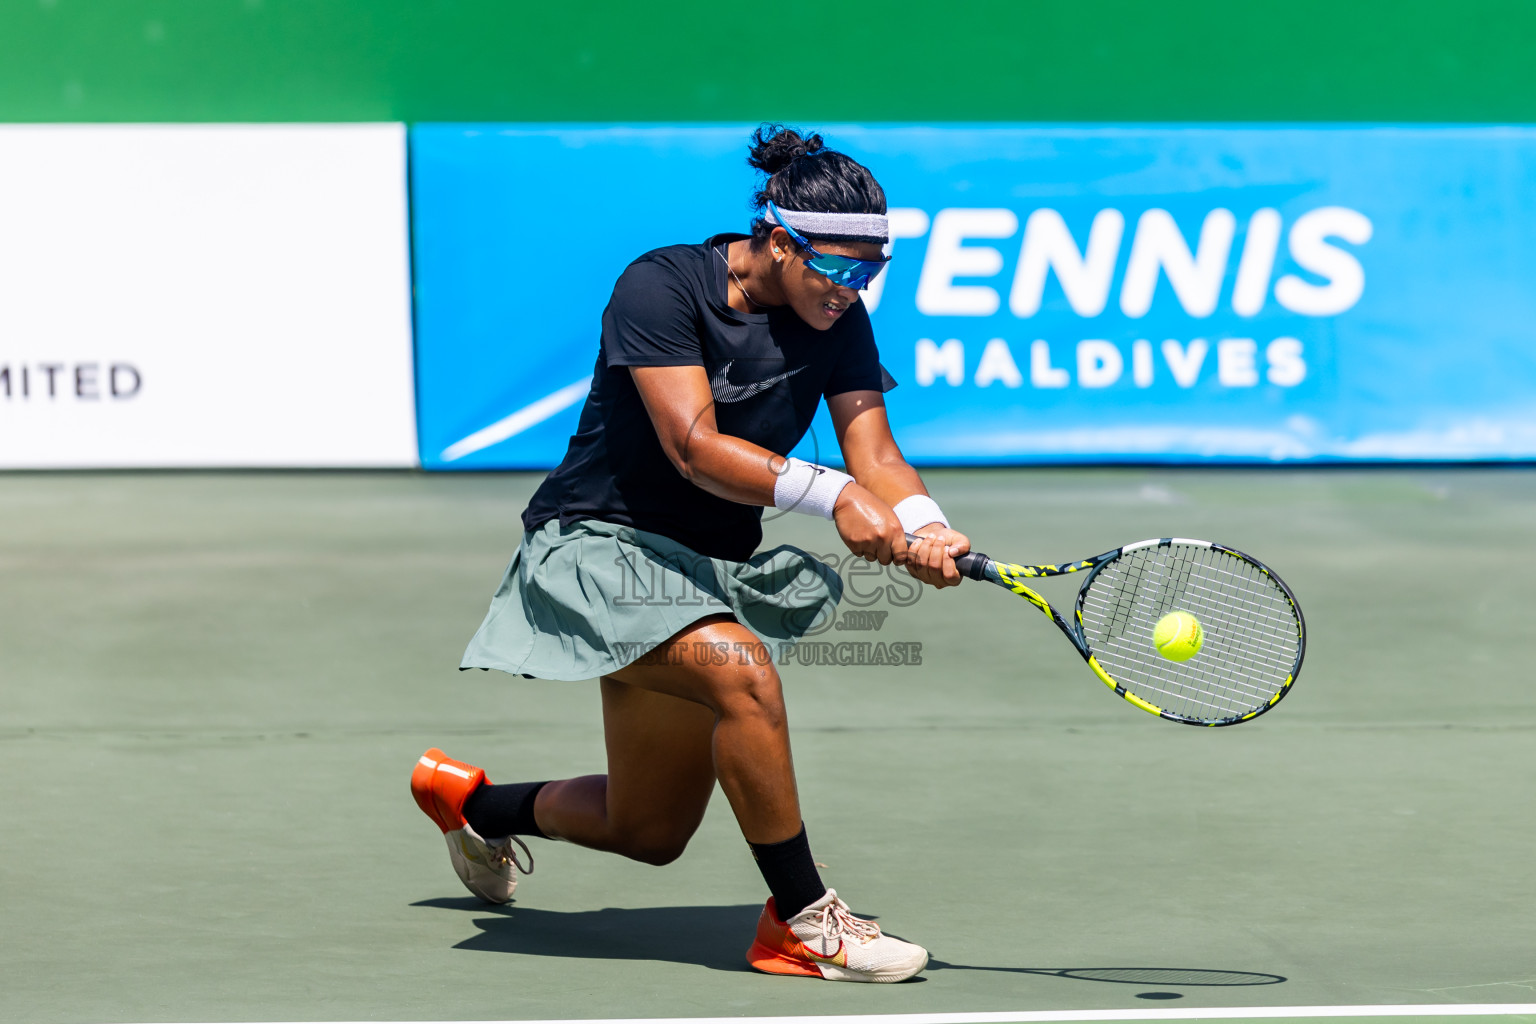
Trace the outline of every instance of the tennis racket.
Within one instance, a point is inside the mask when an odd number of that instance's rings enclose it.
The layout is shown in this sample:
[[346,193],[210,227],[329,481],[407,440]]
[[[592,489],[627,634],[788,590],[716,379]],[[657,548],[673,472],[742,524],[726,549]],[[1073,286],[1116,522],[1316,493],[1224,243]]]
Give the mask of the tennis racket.
[[[1133,543],[1091,558],[1064,564],[1023,565],[999,561],[975,551],[955,559],[956,568],[967,578],[993,583],[1024,598],[1055,622],[1100,680],[1133,705],[1169,721],[1198,726],[1226,726],[1249,721],[1273,707],[1290,691],[1304,661],[1306,628],[1302,612],[1288,586],[1268,567],[1245,553],[1209,541],[1163,537]],[[1175,610],[1193,614],[1202,624],[1203,642],[1197,654],[1185,662],[1167,660],[1155,648],[1152,635],[1159,619]],[[1068,622],[1025,581],[1080,573],[1085,574],[1076,599],[1074,622]]]

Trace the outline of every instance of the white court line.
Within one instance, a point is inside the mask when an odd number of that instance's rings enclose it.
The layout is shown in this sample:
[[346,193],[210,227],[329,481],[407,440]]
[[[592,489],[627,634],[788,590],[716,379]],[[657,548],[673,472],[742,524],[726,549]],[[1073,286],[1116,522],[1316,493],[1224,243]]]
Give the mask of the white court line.
[[[839,1015],[817,1016],[653,1018],[569,1020],[389,1022],[393,1024],[1027,1024],[1033,1022],[1206,1020],[1215,1019],[1401,1017],[1447,1017],[1513,1015],[1536,1015],[1536,1003],[1496,1004],[1435,1004],[1201,1008],[1175,1009],[1114,1009],[1110,1010],[903,1014],[897,1015]],[[372,1022],[324,1022],[324,1024],[376,1024]]]

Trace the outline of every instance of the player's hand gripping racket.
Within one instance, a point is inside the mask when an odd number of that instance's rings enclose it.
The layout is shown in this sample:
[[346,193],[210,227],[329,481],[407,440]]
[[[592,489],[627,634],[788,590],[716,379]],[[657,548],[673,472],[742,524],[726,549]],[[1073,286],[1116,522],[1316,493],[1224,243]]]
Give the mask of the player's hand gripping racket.
[[[1176,537],[1139,541],[1088,559],[1057,565],[1018,565],[972,552],[954,560],[958,571],[972,579],[994,583],[1024,598],[1052,619],[1104,683],[1132,704],[1169,721],[1206,726],[1224,726],[1249,721],[1282,700],[1299,673],[1305,650],[1305,622],[1294,596],[1283,581],[1255,558],[1219,544]],[[1066,621],[1024,581],[1084,572],[1072,622]],[[1192,618],[1192,636],[1170,636],[1172,629]]]

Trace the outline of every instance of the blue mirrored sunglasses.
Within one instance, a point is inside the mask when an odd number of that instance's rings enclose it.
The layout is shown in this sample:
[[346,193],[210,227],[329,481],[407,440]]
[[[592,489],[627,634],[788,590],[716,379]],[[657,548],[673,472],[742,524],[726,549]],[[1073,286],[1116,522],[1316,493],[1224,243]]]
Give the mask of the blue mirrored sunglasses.
[[815,249],[806,238],[789,225],[770,199],[767,208],[782,227],[806,254],[805,262],[811,268],[829,279],[833,284],[858,290],[866,289],[872,281],[884,268],[891,258],[887,255],[878,261],[866,261],[834,254],[824,254]]

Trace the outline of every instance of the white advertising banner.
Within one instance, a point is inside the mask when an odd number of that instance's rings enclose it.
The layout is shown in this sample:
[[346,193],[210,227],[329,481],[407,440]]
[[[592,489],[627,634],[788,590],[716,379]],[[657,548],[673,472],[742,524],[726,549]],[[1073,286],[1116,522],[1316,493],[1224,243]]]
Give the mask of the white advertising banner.
[[225,467],[379,467],[416,465],[405,136],[403,125],[228,126],[0,126],[0,468]]

